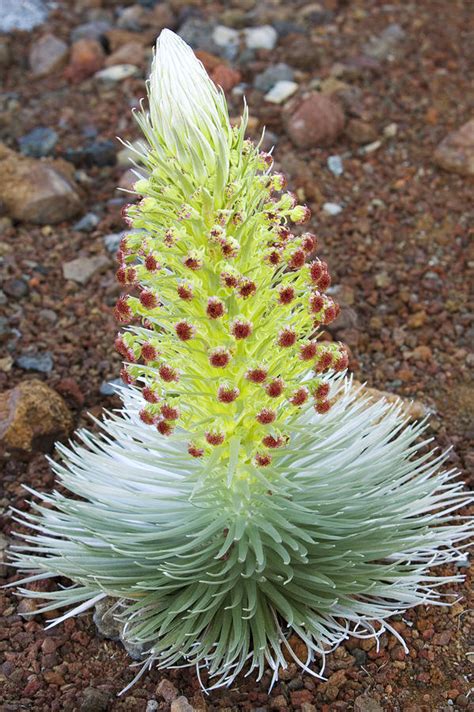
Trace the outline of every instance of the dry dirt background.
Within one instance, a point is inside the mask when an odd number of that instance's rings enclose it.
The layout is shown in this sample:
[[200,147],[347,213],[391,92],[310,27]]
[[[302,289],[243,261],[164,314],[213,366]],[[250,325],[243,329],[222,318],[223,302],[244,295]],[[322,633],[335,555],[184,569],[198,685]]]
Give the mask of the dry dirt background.
[[[114,278],[113,251],[123,227],[120,212],[125,197],[115,189],[131,182],[116,134],[134,141],[138,136],[130,111],[143,95],[153,39],[164,25],[180,31],[195,45],[213,78],[226,88],[233,117],[241,111],[241,86],[251,109],[250,134],[256,138],[266,124],[268,146],[274,144],[276,165],[289,176],[291,187],[313,208],[313,227],[321,240],[320,256],[328,261],[343,312],[331,335],[346,341],[352,350],[351,369],[359,380],[420,402],[431,411],[430,430],[440,447],[454,446],[449,458],[468,481],[472,467],[473,409],[472,247],[474,131],[472,108],[473,3],[469,0],[367,1],[362,0],[191,2],[173,0],[167,3],[88,0],[62,0],[43,23],[30,31],[10,31],[4,14],[0,46],[0,248],[3,276],[0,298],[0,360],[2,464],[0,511],[4,513],[0,553],[12,541],[8,507],[24,508],[22,484],[48,489],[54,485],[44,454],[56,436],[116,403],[106,387],[121,368],[112,344],[117,329],[111,312],[119,291]],[[291,668],[269,694],[268,679],[241,678],[232,688],[203,695],[192,671],[150,672],[122,699],[115,695],[133,676],[121,644],[100,638],[90,615],[45,632],[43,617],[23,618],[32,603],[18,600],[11,591],[0,591],[0,609],[5,623],[0,631],[0,701],[5,712],[131,710],[287,710],[423,712],[474,709],[474,697],[469,697],[473,650],[468,562],[461,570],[469,580],[454,590],[462,599],[450,610],[417,609],[395,622],[411,650],[407,657],[394,637],[383,635],[380,651],[370,643],[350,640],[330,657],[324,684]],[[296,83],[294,96],[276,104],[263,98],[279,78]],[[258,31],[247,41],[235,32],[270,24],[276,31]],[[0,562],[3,583],[16,576]],[[29,0],[30,10],[41,3]]]

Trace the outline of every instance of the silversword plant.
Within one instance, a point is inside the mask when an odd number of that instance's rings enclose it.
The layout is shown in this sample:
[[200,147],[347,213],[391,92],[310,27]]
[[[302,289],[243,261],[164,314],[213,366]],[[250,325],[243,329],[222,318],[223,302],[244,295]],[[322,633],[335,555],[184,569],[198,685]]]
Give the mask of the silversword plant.
[[[116,305],[117,319],[126,325],[115,341],[123,360],[123,409],[100,424],[101,435],[80,430],[77,442],[57,447],[61,462],[52,464],[62,488],[50,494],[37,494],[32,513],[17,514],[35,533],[25,534],[13,557],[17,567],[25,572],[22,594],[50,600],[38,611],[69,607],[59,621],[84,611],[106,597],[116,598],[115,615],[124,623],[124,638],[145,648],[144,667],[189,664],[208,671],[212,687],[231,683],[242,670],[278,673],[292,659],[311,674],[322,674],[325,655],[350,635],[374,637],[391,628],[390,617],[420,603],[447,604],[439,586],[461,579],[456,575],[435,575],[430,568],[457,560],[473,524],[455,513],[469,501],[452,470],[442,471],[445,455],[425,453],[424,424],[407,425],[399,407],[380,402],[369,405],[346,377],[347,356],[342,344],[317,340],[317,329],[335,319],[339,309],[326,292],[331,282],[326,264],[315,257],[316,236],[293,226],[307,223],[310,211],[285,190],[285,176],[272,172],[272,158],[245,138],[247,112],[237,127],[231,127],[225,100],[185,42],[166,29],[159,38],[149,85],[149,110],[137,116],[145,141],[136,156],[142,171],[134,188],[141,200],[124,210],[130,230],[120,245],[118,280],[127,289]],[[28,582],[66,576],[73,585],[44,593],[23,588]],[[288,639],[297,634],[307,654],[300,660]]]

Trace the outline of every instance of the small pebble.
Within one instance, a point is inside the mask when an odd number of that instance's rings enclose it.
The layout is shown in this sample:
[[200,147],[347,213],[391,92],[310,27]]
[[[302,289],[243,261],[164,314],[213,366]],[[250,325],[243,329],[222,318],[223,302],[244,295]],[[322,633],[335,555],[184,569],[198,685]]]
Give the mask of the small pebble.
[[272,50],[276,45],[278,38],[278,32],[270,25],[257,26],[259,27],[245,28],[244,33],[245,41],[247,48],[254,50],[263,49]]
[[265,93],[271,90],[277,82],[284,80],[288,81],[292,81],[294,77],[294,70],[284,62],[269,66],[267,69],[256,76],[253,83],[254,87],[258,90]]
[[343,209],[342,206],[336,203],[328,202],[327,202],[322,205],[324,212],[332,216],[335,216],[341,213]]
[[93,231],[99,222],[99,218],[93,213],[86,213],[81,219],[74,224],[72,229],[80,232],[84,232],[88,233]]
[[51,155],[58,140],[58,135],[53,129],[46,127],[36,127],[27,134],[23,136],[18,140],[20,151],[23,155],[29,156],[35,158],[39,158]]
[[281,104],[285,101],[296,92],[298,88],[298,84],[292,81],[285,80],[281,80],[276,83],[268,93],[264,97],[266,101],[277,104]]
[[40,372],[41,373],[50,373],[53,369],[53,358],[51,352],[45,352],[43,353],[33,353],[20,355],[16,360],[16,365],[17,365],[24,370]]
[[101,395],[108,396],[114,396],[117,392],[117,387],[124,385],[121,379],[114,379],[110,381],[103,381],[100,387],[99,391]]
[[227,27],[223,25],[217,25],[212,34],[212,39],[217,46],[222,50],[220,54],[232,61],[237,57],[240,41],[239,36],[239,32],[233,28]]
[[327,160],[327,164],[330,171],[336,176],[341,176],[344,170],[342,160],[339,155],[330,155]]
[[122,81],[130,77],[137,75],[139,71],[137,67],[131,64],[118,64],[106,68],[95,73],[94,78],[103,82],[114,83]]

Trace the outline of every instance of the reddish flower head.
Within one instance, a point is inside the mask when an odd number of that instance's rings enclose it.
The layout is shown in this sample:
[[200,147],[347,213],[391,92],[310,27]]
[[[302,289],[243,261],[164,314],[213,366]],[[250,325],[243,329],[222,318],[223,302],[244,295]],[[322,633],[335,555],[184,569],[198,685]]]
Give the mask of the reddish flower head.
[[123,382],[128,385],[131,385],[135,383],[135,380],[126,367],[123,367],[120,372],[120,376]]
[[289,399],[290,403],[296,407],[302,406],[308,399],[309,395],[307,388],[301,387],[295,391]]
[[257,414],[256,419],[260,424],[264,425],[269,424],[275,421],[276,417],[276,412],[268,408],[264,408]]
[[142,394],[145,400],[150,403],[157,403],[159,400],[159,398],[153,391],[150,387],[147,386],[142,389]]
[[331,278],[328,272],[324,272],[318,282],[319,290],[323,291],[327,290],[331,284]]
[[164,420],[160,420],[157,424],[156,426],[159,433],[165,436],[169,436],[171,435],[173,431],[173,427],[169,422]]
[[205,434],[206,441],[213,446],[217,446],[221,445],[224,441],[225,437],[222,432],[212,431],[207,431]]
[[314,407],[317,413],[322,414],[327,413],[330,409],[331,406],[329,401],[325,400],[326,401],[318,401],[315,405]]
[[209,297],[206,312],[210,319],[218,319],[223,317],[225,313],[225,307],[222,301],[217,297]]
[[231,325],[231,332],[235,339],[239,340],[247,338],[251,335],[252,331],[252,324],[248,320],[236,318]]
[[314,359],[317,353],[317,346],[315,342],[311,342],[300,347],[299,358],[304,361],[308,361]]
[[193,292],[192,285],[188,284],[182,284],[177,286],[177,293],[180,298],[186,301],[188,301],[192,300],[193,296]]
[[177,420],[180,414],[178,408],[174,406],[169,405],[168,403],[164,403],[161,407],[160,411],[162,416],[165,420],[172,421]]
[[333,367],[336,371],[341,371],[345,370],[348,366],[349,360],[347,353],[345,353],[341,356],[340,356],[334,364]]
[[336,319],[337,314],[337,310],[335,305],[329,305],[325,310],[323,316],[323,324],[326,325],[330,324],[332,322]]
[[264,446],[273,449],[275,449],[283,446],[285,441],[281,436],[275,437],[271,435],[267,435],[262,438],[262,442]]
[[192,255],[188,255],[183,261],[185,266],[189,269],[195,271],[196,271],[202,268],[203,263],[202,259]]
[[255,294],[256,290],[256,284],[252,280],[244,278],[240,283],[239,288],[239,293],[242,298],[247,298]]
[[128,303],[128,298],[125,296],[119,298],[116,304],[114,312],[115,318],[120,322],[124,323],[130,320],[133,315],[130,307]]
[[291,286],[287,286],[279,289],[278,297],[280,304],[286,305],[290,303],[295,297],[295,289]]
[[319,358],[315,366],[316,372],[322,372],[330,368],[333,363],[333,358],[332,354],[328,352],[324,352]]
[[143,290],[139,296],[140,303],[146,308],[153,309],[157,307],[158,303],[156,296],[151,290]]
[[266,379],[268,374],[266,369],[260,368],[254,368],[256,369],[251,369],[246,372],[245,377],[250,381],[254,383],[263,383]]
[[293,329],[285,328],[279,332],[277,341],[278,345],[282,348],[288,348],[294,345],[296,341],[297,337],[296,333]]
[[234,288],[238,286],[239,282],[238,277],[230,272],[222,272],[220,276],[220,280],[222,285],[228,288]]
[[317,242],[316,237],[314,234],[308,232],[302,235],[302,246],[306,253],[310,253],[316,249]]
[[146,269],[150,272],[154,272],[158,270],[159,268],[159,264],[155,257],[151,254],[148,254],[145,259],[144,264]]
[[174,368],[166,364],[162,364],[158,370],[159,374],[163,381],[168,382],[175,382],[179,381],[179,376],[178,371]]
[[306,254],[302,248],[297,248],[291,255],[288,261],[288,265],[290,269],[294,270],[298,270],[305,264]]
[[149,425],[153,424],[155,420],[155,416],[147,410],[146,409],[142,409],[139,413],[140,418],[144,423]]
[[277,266],[281,261],[281,254],[278,250],[274,249],[267,253],[264,259],[269,264],[273,266]]
[[219,347],[210,352],[209,357],[209,362],[213,367],[218,368],[225,368],[231,360],[231,354],[225,347]]
[[141,355],[145,362],[155,361],[158,355],[158,351],[152,344],[148,343],[143,343],[141,349]]
[[194,444],[193,443],[189,443],[188,448],[188,452],[191,456],[195,458],[199,458],[203,456],[204,455],[204,451],[203,449],[198,447]]
[[217,396],[219,401],[226,404],[231,403],[237,399],[240,393],[238,388],[221,385],[219,386]]
[[321,383],[321,384],[317,386],[313,394],[314,398],[319,400],[323,400],[326,399],[329,393],[330,389],[330,387],[328,383]]
[[257,453],[255,456],[255,464],[260,467],[265,467],[270,465],[272,461],[272,458],[270,454],[265,454]]
[[174,328],[177,336],[181,341],[185,341],[189,340],[194,337],[195,332],[195,328],[185,320],[183,320],[175,324]]
[[285,385],[281,378],[275,378],[267,385],[265,389],[267,394],[273,398],[279,397],[283,393]]
[[114,345],[116,350],[122,357],[127,358],[128,356],[128,349],[124,342],[122,336],[118,335],[115,340]]
[[319,292],[315,292],[310,295],[309,303],[310,311],[315,314],[320,312],[324,308],[325,302],[324,298]]

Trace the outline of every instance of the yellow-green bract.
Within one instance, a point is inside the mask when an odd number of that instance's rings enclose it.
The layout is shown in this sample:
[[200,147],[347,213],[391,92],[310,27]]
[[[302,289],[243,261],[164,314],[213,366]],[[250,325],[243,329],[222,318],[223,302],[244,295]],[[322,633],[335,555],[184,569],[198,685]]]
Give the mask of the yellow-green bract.
[[[454,470],[442,470],[446,456],[426,452],[425,424],[407,425],[399,408],[385,403],[368,404],[339,370],[347,361],[340,345],[315,342],[314,325],[329,321],[338,312],[324,292],[329,280],[325,264],[309,257],[315,246],[313,235],[291,236],[288,220],[304,221],[308,212],[288,194],[275,198],[274,191],[284,188],[284,178],[268,174],[269,159],[244,139],[245,116],[239,128],[230,129],[224,97],[212,84],[190,50],[168,30],[160,37],[150,87],[150,113],[138,117],[148,142],[140,158],[150,174],[137,182],[142,201],[126,210],[134,229],[121,246],[118,280],[139,292],[120,298],[116,312],[121,321],[135,320],[116,341],[124,360],[123,410],[104,419],[100,434],[79,430],[77,443],[57,446],[61,461],[52,465],[62,487],[49,494],[36,493],[32,512],[16,512],[18,519],[32,529],[12,557],[24,576],[21,593],[49,601],[39,611],[71,606],[56,623],[110,598],[115,600],[114,615],[123,623],[122,638],[142,648],[145,668],[194,665],[206,687],[230,684],[241,671],[257,671],[259,678],[269,669],[273,682],[292,659],[311,675],[323,675],[325,655],[350,635],[378,638],[386,629],[399,637],[389,618],[421,603],[444,605],[452,601],[439,587],[462,579],[454,573],[432,574],[431,567],[459,561],[473,522],[456,513],[470,502]],[[26,590],[27,583],[65,576],[74,584],[46,592]],[[295,633],[305,653],[300,659],[289,641]]]

